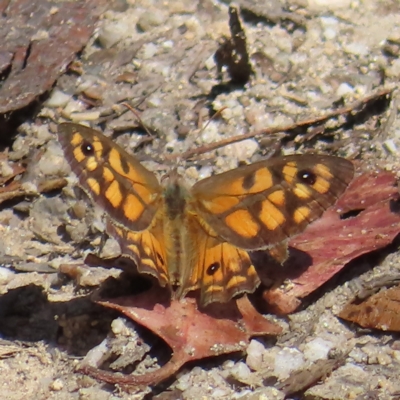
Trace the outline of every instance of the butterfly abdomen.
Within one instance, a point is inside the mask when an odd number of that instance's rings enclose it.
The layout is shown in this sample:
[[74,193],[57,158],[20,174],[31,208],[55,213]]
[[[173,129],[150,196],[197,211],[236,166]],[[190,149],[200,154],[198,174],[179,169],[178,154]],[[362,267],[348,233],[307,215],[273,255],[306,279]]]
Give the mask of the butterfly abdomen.
[[169,277],[171,286],[181,285],[182,281],[182,270],[185,263],[185,257],[188,252],[185,246],[185,238],[190,234],[187,229],[187,212],[188,192],[184,185],[180,182],[179,176],[176,175],[167,182],[163,195],[164,222],[163,225],[167,262],[169,273]]

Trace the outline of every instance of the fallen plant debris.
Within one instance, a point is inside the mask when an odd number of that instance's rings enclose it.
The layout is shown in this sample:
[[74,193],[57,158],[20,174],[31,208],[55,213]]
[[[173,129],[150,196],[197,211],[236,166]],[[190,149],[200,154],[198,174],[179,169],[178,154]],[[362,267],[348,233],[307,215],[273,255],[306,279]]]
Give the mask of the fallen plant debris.
[[110,300],[97,300],[98,304],[117,310],[136,322],[144,326],[163,339],[169,346],[173,352],[172,357],[165,365],[154,371],[148,372],[142,375],[124,375],[98,369],[99,365],[91,365],[84,361],[80,367],[81,371],[105,382],[127,386],[154,385],[172,376],[187,362],[234,352],[244,352],[252,336],[275,335],[281,333],[281,328],[277,324],[270,322],[257,312],[246,296],[233,300],[226,304],[215,304],[208,306],[206,311],[199,311],[195,298],[186,298],[180,301],[176,300],[170,300],[168,291],[161,293],[158,287],[153,289],[137,296],[124,297]]
[[364,328],[375,329],[386,331],[391,331],[400,332],[400,285],[397,285],[390,288],[385,288],[365,299],[361,300],[357,299],[349,304],[337,315],[341,318],[348,321],[356,323]]
[[[18,163],[17,163],[10,165],[7,162],[7,158],[8,158],[6,153],[0,153],[0,165],[2,165],[2,170],[0,174],[0,187],[4,186],[7,182],[11,181],[17,176],[25,172],[25,168],[22,164]],[[7,163],[6,170],[4,170],[4,164],[2,163]]]
[[[360,112],[364,112],[365,108],[374,104],[382,100],[390,101],[393,90],[389,89],[381,89],[375,93],[366,97],[347,106],[341,107],[324,115],[318,117],[302,120],[290,125],[264,129],[233,136],[197,148],[191,149],[180,155],[181,158],[186,159],[218,149],[231,144],[236,143],[253,138],[259,138],[281,132],[296,132],[300,129],[304,129],[304,132],[308,127],[315,126],[319,126],[318,134],[324,133],[323,124],[330,120],[343,116],[356,114]],[[177,154],[167,155],[166,159],[173,159],[177,158]],[[303,143],[309,139],[308,134],[304,138],[298,141],[299,143]]]
[[217,50],[214,56],[217,66],[219,78],[222,79],[222,70],[225,65],[227,67],[227,71],[232,83],[242,85],[248,82],[252,73],[253,73],[249,58],[246,41],[246,36],[239,19],[238,11],[237,7],[229,6],[229,24],[231,36],[230,38],[225,38],[223,42]]
[[105,2],[98,0],[65,1],[61,2],[49,1],[12,0],[0,2],[1,21],[0,26],[0,35],[2,46],[0,66],[0,72],[2,76],[0,87],[0,115],[26,107],[41,95],[50,89],[56,80],[65,70],[68,65],[87,42],[92,34],[97,20],[104,8]]
[[306,368],[295,373],[284,381],[277,384],[276,386],[283,391],[286,395],[290,395],[306,389],[315,383],[327,376],[335,370],[341,365],[343,365],[348,354],[351,348],[347,348],[327,359],[322,359],[316,361]]
[[44,179],[43,181],[39,182],[37,186],[33,187],[29,185],[24,185],[24,183],[14,181],[4,187],[0,187],[0,204],[5,201],[27,196],[36,196],[42,193],[50,192],[54,190],[58,190],[66,187],[68,183],[66,179],[62,178],[56,178],[52,179]]

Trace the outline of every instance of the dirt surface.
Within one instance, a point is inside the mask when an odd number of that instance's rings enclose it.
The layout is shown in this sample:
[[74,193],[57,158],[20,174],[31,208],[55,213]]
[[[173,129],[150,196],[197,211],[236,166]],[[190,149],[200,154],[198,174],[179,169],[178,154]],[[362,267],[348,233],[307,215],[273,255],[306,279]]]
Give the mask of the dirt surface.
[[[363,113],[331,119],[325,126],[260,136],[187,160],[172,156],[229,137],[318,117],[386,88],[395,89],[400,77],[400,7],[398,1],[346,1],[299,0],[286,3],[242,0],[236,3],[244,9],[241,17],[254,74],[244,86],[230,86],[228,74],[223,72],[221,82],[213,56],[224,36],[229,36],[228,5],[219,1],[110,1],[110,8],[101,18],[94,36],[36,111],[26,117],[12,141],[1,145],[0,172],[4,187],[20,162],[25,170],[19,182],[27,195],[1,202],[0,221],[0,399],[182,399],[218,398],[223,399],[400,399],[400,341],[397,333],[362,330],[339,319],[336,314],[366,286],[374,286],[374,282],[391,282],[400,279],[399,254],[394,246],[378,254],[364,256],[307,302],[308,306],[286,318],[274,318],[285,330],[277,340],[268,338],[252,339],[246,352],[198,362],[183,367],[176,377],[154,388],[144,387],[127,390],[98,382],[75,371],[82,357],[106,338],[115,355],[112,368],[130,373],[134,359],[138,371],[149,370],[168,360],[169,352],[157,338],[112,311],[93,304],[89,297],[92,290],[109,276],[119,277],[119,270],[81,266],[74,280],[57,272],[61,264],[81,263],[86,253],[100,249],[104,228],[101,211],[93,208],[75,184],[55,135],[58,122],[88,122],[137,155],[148,168],[162,175],[174,165],[190,182],[275,154],[316,151],[356,159],[360,169],[369,170],[380,168],[395,172],[399,170],[400,123],[396,119],[397,101],[381,101]],[[68,177],[68,186],[41,195],[37,185],[44,180]],[[100,255],[109,257],[118,254],[118,245],[108,238]],[[125,100],[137,110],[142,122],[121,104]],[[96,350],[100,356],[105,352],[104,345]]]

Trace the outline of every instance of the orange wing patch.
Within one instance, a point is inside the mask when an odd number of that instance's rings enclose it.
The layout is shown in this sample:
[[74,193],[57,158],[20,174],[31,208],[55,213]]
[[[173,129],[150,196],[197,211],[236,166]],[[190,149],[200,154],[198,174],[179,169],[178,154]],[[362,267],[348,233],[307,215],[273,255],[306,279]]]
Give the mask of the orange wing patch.
[[234,231],[239,235],[248,238],[253,237],[257,235],[260,229],[259,224],[254,220],[252,216],[247,210],[243,209],[238,210],[233,212],[227,215],[225,219],[225,223]]
[[259,216],[260,219],[267,228],[272,231],[274,230],[285,222],[286,218],[278,208],[268,200],[264,200],[262,203],[262,207]]
[[298,170],[296,162],[288,162],[283,168],[283,170],[282,170],[284,178],[287,183],[292,184],[297,174]]

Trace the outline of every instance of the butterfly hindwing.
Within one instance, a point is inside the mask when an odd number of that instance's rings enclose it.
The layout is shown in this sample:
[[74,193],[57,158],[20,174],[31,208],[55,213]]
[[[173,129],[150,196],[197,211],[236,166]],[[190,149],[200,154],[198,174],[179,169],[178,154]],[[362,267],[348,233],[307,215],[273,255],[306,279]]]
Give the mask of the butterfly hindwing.
[[200,303],[204,306],[210,303],[217,302],[226,302],[239,293],[248,292],[253,292],[259,283],[258,275],[247,251],[238,248],[215,236],[213,232],[203,230],[202,221],[192,217],[187,220],[187,227],[189,227],[187,234],[187,243],[185,248],[190,248],[185,257],[180,279],[179,286],[176,294],[178,298],[184,296],[190,291],[195,290],[199,290]]
[[166,258],[164,238],[160,229],[160,221],[156,218],[158,221],[149,229],[142,232],[135,232],[114,224],[111,220],[107,220],[107,232],[116,239],[120,246],[122,254],[132,259],[135,263],[139,273],[143,273],[150,274],[157,279],[161,286],[169,285],[169,275],[167,267]]

